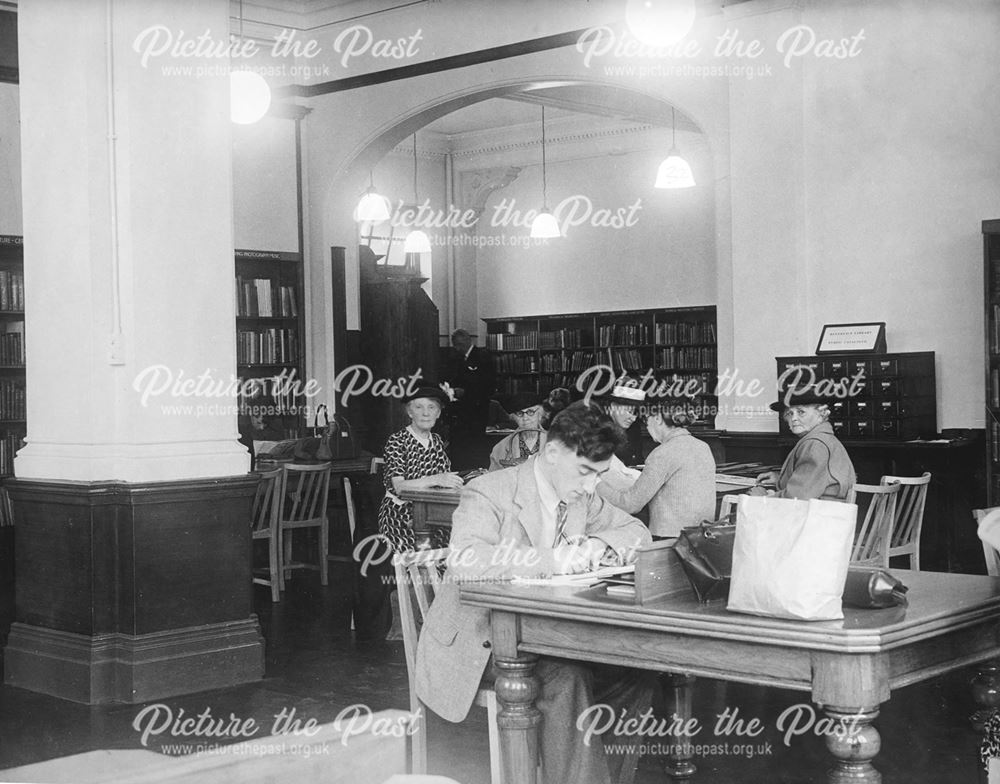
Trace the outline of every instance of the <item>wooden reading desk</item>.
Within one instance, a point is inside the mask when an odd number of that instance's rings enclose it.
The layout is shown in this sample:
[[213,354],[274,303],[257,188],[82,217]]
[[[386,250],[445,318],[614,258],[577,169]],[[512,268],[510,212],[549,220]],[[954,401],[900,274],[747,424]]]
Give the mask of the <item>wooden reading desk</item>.
[[[909,587],[910,607],[881,610],[845,610],[845,620],[833,622],[794,622],[730,613],[722,605],[701,605],[689,594],[668,595],[639,606],[631,598],[608,596],[603,587],[579,588],[468,583],[461,588],[461,601],[491,611],[492,648],[497,670],[496,690],[501,706],[499,720],[506,781],[530,784],[536,783],[539,713],[533,704],[538,689],[532,673],[538,654],[673,673],[679,714],[690,710],[690,686],[695,676],[807,691],[831,719],[847,719],[858,729],[853,741],[826,735],[826,744],[835,762],[828,781],[876,784],[882,778],[871,763],[881,747],[878,731],[870,724],[893,690],[1000,655],[1000,579],[972,575],[900,571],[896,573]],[[672,757],[667,770],[675,780],[687,781],[695,770],[690,758]],[[713,722],[702,722],[710,736]]]

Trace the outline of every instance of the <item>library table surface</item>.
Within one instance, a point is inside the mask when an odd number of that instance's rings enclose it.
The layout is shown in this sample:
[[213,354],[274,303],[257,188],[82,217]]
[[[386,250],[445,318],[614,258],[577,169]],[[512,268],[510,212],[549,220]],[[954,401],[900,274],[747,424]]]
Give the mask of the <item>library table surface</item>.
[[[496,691],[502,708],[498,720],[507,781],[535,784],[539,711],[533,706],[538,687],[532,674],[538,655],[619,665],[670,673],[680,715],[690,714],[692,681],[698,676],[806,691],[832,721],[845,720],[856,733],[846,740],[829,733],[824,741],[835,762],[827,781],[876,783],[882,780],[872,762],[882,744],[877,729],[870,724],[895,689],[1000,655],[1000,579],[985,576],[892,570],[909,588],[909,607],[880,610],[846,609],[843,621],[797,622],[729,613],[721,604],[700,605],[689,594],[666,596],[640,607],[629,599],[609,596],[602,587],[578,588],[532,585],[469,583],[461,586],[461,602],[491,611],[492,647],[497,672]],[[666,771],[677,781],[687,781],[696,771],[689,752],[670,757]],[[700,737],[673,737],[672,744],[701,742]]]

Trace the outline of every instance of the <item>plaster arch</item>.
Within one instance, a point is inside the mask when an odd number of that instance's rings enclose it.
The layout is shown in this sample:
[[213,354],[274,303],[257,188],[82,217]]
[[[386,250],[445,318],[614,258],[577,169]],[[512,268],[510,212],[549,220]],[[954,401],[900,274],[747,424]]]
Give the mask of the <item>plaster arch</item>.
[[[565,85],[586,85],[605,90],[633,92],[662,103],[665,110],[672,106],[693,122],[700,131],[714,171],[714,182],[725,180],[728,172],[728,127],[720,118],[728,101],[711,99],[692,91],[677,90],[676,96],[587,75],[567,73],[547,76],[522,76],[478,82],[421,96],[407,90],[397,82],[381,86],[377,106],[357,101],[357,117],[366,121],[363,127],[344,135],[309,136],[309,187],[311,204],[320,206],[318,219],[311,222],[309,245],[312,252],[313,272],[324,276],[330,245],[347,246],[347,329],[356,329],[359,323],[356,226],[351,216],[355,203],[368,184],[369,171],[400,142],[436,119],[479,102],[516,93]],[[314,349],[312,353],[314,376],[333,386],[334,370],[329,348],[332,344],[332,318],[327,285],[322,285],[323,299],[312,303],[322,317],[322,328],[312,317]],[[312,118],[322,122],[324,113],[333,110],[317,101]],[[728,195],[715,194],[726,203],[715,211],[728,219]],[[720,243],[726,250],[728,266],[728,240]],[[339,96],[351,100],[359,96]]]

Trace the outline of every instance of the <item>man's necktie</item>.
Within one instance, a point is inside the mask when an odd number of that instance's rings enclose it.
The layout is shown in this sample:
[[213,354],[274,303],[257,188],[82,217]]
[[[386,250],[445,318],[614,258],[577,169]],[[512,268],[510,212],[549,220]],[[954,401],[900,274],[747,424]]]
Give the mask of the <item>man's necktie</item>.
[[557,506],[556,521],[556,529],[555,538],[553,543],[553,547],[559,546],[560,542],[564,537],[564,530],[567,522],[568,514],[568,507],[565,501],[560,501]]

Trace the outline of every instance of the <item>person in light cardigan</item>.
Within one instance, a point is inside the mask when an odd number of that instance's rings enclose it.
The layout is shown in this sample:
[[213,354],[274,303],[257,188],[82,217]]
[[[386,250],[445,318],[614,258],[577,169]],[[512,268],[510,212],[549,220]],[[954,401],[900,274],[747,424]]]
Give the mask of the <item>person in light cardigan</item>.
[[716,502],[715,483],[715,463],[708,445],[690,434],[686,428],[695,418],[688,410],[666,407],[651,407],[646,415],[646,427],[649,434],[658,444],[647,457],[641,473],[633,483],[610,472],[597,486],[597,493],[614,506],[633,514],[649,504],[649,529],[655,539],[677,537],[682,528],[697,525],[703,520],[714,520]]

